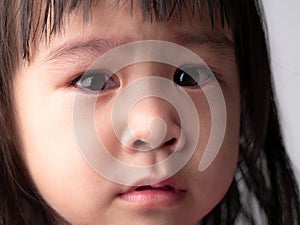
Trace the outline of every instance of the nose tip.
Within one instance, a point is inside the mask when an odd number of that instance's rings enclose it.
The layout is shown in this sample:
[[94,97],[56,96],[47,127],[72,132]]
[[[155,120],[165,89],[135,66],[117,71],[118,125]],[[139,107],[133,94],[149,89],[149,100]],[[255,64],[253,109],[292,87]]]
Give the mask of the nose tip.
[[150,135],[146,134],[143,130],[140,129],[135,131],[133,134],[133,140],[132,138],[133,143],[131,145],[135,150],[142,151],[146,151],[160,148],[165,147],[171,147],[176,145],[180,137],[179,135],[181,134],[177,134],[176,130],[170,131],[170,129],[176,129],[175,127],[171,125],[166,123],[163,119],[159,117],[154,117],[151,121],[148,127],[148,132],[146,133],[150,133]]
[[149,151],[157,149],[165,149],[173,151],[177,151],[181,149],[185,143],[185,139],[179,124],[174,119],[175,117],[171,114],[175,114],[174,109],[170,107],[166,106],[166,103],[159,102],[162,100],[155,100],[154,103],[152,99],[151,104],[150,102],[142,104],[132,109],[129,118],[127,134],[122,141],[129,149],[137,151]]
[[[149,150],[157,148],[161,145],[163,144],[165,137],[166,139],[167,129],[167,125],[163,119],[159,117],[155,117],[151,119],[150,120],[148,126],[148,131],[143,129],[147,129],[146,127],[144,128],[136,127],[132,139],[133,143],[131,144],[134,149],[141,151],[145,151],[149,149]],[[147,124],[143,124],[146,125],[147,127]]]

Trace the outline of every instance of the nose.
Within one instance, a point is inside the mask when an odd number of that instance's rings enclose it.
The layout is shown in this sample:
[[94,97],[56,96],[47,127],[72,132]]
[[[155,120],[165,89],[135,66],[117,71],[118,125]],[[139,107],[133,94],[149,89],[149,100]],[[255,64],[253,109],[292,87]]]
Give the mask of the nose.
[[149,151],[157,149],[162,149],[170,151],[178,151],[182,149],[185,142],[185,138],[180,125],[180,120],[174,107],[168,102],[160,98],[156,97],[150,97],[141,100],[134,105],[131,110],[128,117],[128,130],[124,133],[122,143],[131,151]]

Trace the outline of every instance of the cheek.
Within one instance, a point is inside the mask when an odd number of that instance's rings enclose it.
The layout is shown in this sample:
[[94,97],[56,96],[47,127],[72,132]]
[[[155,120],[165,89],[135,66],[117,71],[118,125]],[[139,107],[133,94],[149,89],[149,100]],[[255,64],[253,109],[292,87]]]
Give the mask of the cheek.
[[238,155],[238,143],[236,140],[229,137],[225,137],[223,145],[218,155],[211,165],[206,170],[202,172],[198,171],[199,159],[192,159],[189,165],[187,165],[187,169],[189,172],[190,179],[194,181],[190,184],[196,188],[192,190],[194,194],[196,205],[191,208],[198,209],[199,213],[203,217],[213,209],[223,198],[226,194],[231,184],[235,174],[236,170]]
[[208,139],[219,134],[211,132],[211,117],[212,113],[208,110],[203,110],[209,108],[209,105],[203,94],[200,99],[195,101],[198,109],[201,126],[200,134],[197,151],[195,153],[193,157],[183,170],[183,172],[189,174],[193,184],[189,185],[195,187],[193,194],[194,194],[196,204],[192,208],[198,208],[200,212],[203,216],[209,212],[222,200],[233,180],[236,170],[238,158],[239,144],[240,109],[239,102],[239,89],[237,80],[230,82],[230,88],[221,86],[226,104],[226,130],[221,142],[221,146],[216,157],[205,171],[198,171],[199,163],[203,158],[203,156],[205,151],[211,151],[212,149],[207,148]]
[[72,113],[73,107],[74,97],[70,95],[69,97],[61,96],[60,93],[50,94],[42,90],[26,88],[26,80],[15,94],[16,98],[17,114],[18,121],[22,142],[22,148],[23,156],[33,180],[44,199],[56,210],[62,215],[73,221],[87,221],[98,212],[104,212],[107,207],[109,196],[103,199],[103,193],[111,193],[112,188],[109,183],[104,180],[93,171],[83,159],[78,148],[74,133]]

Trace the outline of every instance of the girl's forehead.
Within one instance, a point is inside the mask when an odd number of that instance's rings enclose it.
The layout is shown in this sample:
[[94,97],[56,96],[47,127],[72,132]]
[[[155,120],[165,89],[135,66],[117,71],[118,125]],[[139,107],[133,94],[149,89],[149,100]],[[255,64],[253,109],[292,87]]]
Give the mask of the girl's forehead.
[[71,13],[66,20],[63,26],[62,32],[57,34],[52,37],[49,45],[45,46],[45,42],[41,42],[38,48],[44,59],[48,60],[54,58],[65,58],[71,54],[85,51],[91,55],[95,54],[98,55],[125,43],[140,40],[161,40],[173,42],[180,44],[202,44],[208,43],[217,47],[233,49],[232,35],[230,30],[222,27],[220,23],[216,23],[213,29],[209,19],[195,15],[189,18],[188,14],[182,15],[182,18],[175,14],[167,20],[160,21],[154,20],[144,20],[141,10],[131,10],[129,4],[116,8],[115,5],[107,4],[97,4],[94,8],[90,10],[90,16],[88,20],[84,20],[81,13]]
[[[118,26],[122,26],[126,23],[136,24],[137,23],[147,25],[147,26],[152,25],[161,26],[164,30],[173,29],[181,30],[194,28],[203,29],[211,29],[212,27],[216,30],[226,27],[222,23],[221,15],[216,12],[210,10],[210,7],[205,2],[207,1],[202,1],[201,6],[196,7],[192,1],[186,1],[183,8],[180,3],[172,3],[168,1],[164,1],[163,8],[157,8],[160,1],[157,1],[156,5],[150,5],[151,1],[136,1],[124,0],[122,1],[95,1],[90,8],[79,7],[78,9],[66,15],[52,15],[52,21],[50,17],[48,23],[49,26],[54,25],[56,17],[61,17],[62,22],[65,22],[63,27],[71,25],[80,25],[83,29],[91,25],[109,25],[109,28],[118,28]],[[150,4],[147,8],[143,2]]]
[[21,45],[24,49],[26,58],[27,51],[33,47],[41,38],[40,37],[50,40],[52,35],[60,34],[68,24],[77,22],[84,23],[83,27],[87,26],[95,17],[102,21],[110,22],[119,18],[124,21],[124,17],[126,14],[132,18],[138,19],[146,23],[172,23],[172,27],[175,24],[184,24],[188,26],[201,23],[208,26],[221,27],[227,27],[227,13],[224,4],[218,4],[218,1],[200,0],[178,0],[174,1],[154,0],[114,0],[110,1],[102,0],[62,0],[58,1],[55,0],[51,1],[38,1],[31,4],[27,1],[20,2],[20,16],[22,21],[30,21],[26,23],[22,22],[20,27],[21,29],[22,41]]
[[[196,33],[200,30],[223,33],[227,32],[229,27],[223,27],[218,19],[212,24],[209,16],[206,12],[201,14],[192,12],[192,6],[187,6],[186,10],[176,11],[174,10],[172,14],[167,18],[169,19],[162,20],[151,18],[146,19],[144,14],[137,6],[133,6],[127,2],[127,4],[123,3],[122,7],[117,7],[111,4],[98,4],[89,11],[90,15],[88,20],[83,20],[81,13],[73,13],[69,15],[67,21],[64,25],[64,32],[69,31],[74,34],[74,32],[78,26],[80,30],[79,32],[89,32],[89,30],[94,30],[91,32],[99,31],[103,31],[104,33],[108,33],[112,31],[123,31],[127,33],[138,30],[138,33],[150,33],[154,36],[158,36],[165,33],[188,33],[192,31]],[[229,36],[230,32],[225,35]]]
[[[80,40],[92,39],[101,40],[110,40],[110,42],[102,42],[103,46],[107,45],[110,49],[126,42],[149,39],[157,39],[175,42],[185,42],[208,41],[212,40],[215,44],[218,42],[225,45],[231,46],[233,42],[232,37],[232,33],[227,26],[223,27],[220,20],[217,15],[212,26],[211,16],[204,7],[209,7],[204,4],[200,7],[202,11],[196,11],[193,4],[186,5],[185,9],[175,8],[170,12],[168,18],[151,18],[160,16],[150,9],[145,10],[142,5],[141,7],[138,1],[124,1],[117,3],[119,1],[97,1],[92,7],[88,9],[88,19],[84,18],[84,8],[79,8],[67,15],[62,25],[61,30],[52,35],[46,49],[55,49],[63,42],[72,42]],[[37,50],[45,50],[45,42],[43,41],[37,45]],[[50,36],[44,36],[47,40]],[[166,7],[165,11],[170,10]]]

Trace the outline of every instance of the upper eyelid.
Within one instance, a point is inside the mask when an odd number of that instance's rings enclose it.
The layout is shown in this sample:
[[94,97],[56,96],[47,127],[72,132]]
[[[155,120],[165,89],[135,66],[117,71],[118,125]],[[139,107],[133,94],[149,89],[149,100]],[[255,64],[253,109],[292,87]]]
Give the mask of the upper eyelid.
[[103,72],[108,74],[113,75],[113,73],[107,70],[103,69],[94,69],[90,70],[86,70],[82,72],[77,73],[71,77],[71,80],[74,80],[79,79],[85,76],[85,74],[86,76],[88,72]]
[[217,78],[221,78],[222,77],[222,73],[215,67],[210,65],[204,64],[186,64],[177,68],[180,68],[178,69],[184,70],[184,68],[187,68],[193,66],[197,66],[207,69]]
[[210,67],[207,65],[203,63],[204,64],[200,64],[201,63],[197,64],[186,64],[182,66],[178,67],[178,69],[184,70],[191,67],[196,67],[206,69],[209,71],[211,71]]
[[[94,68],[94,69],[87,70],[83,72],[77,73],[76,75],[72,76],[71,80],[77,80],[88,74],[90,71],[91,73],[98,72],[103,72],[103,74],[108,74],[106,75],[112,76],[114,75],[118,77],[121,76],[119,72],[115,73],[112,72],[107,69],[98,68]],[[216,74],[215,73],[219,74],[218,70],[214,67],[212,66],[208,66],[208,65],[204,63],[202,64],[184,64],[178,67],[175,67],[172,74],[173,76],[177,69],[179,69],[184,70],[194,66],[197,67],[205,69],[212,72],[212,74]]]
[[86,76],[90,73],[100,73],[98,74],[103,73],[101,74],[106,75],[110,76],[114,75],[114,73],[108,70],[104,69],[89,69],[82,73],[81,77],[85,77]]

